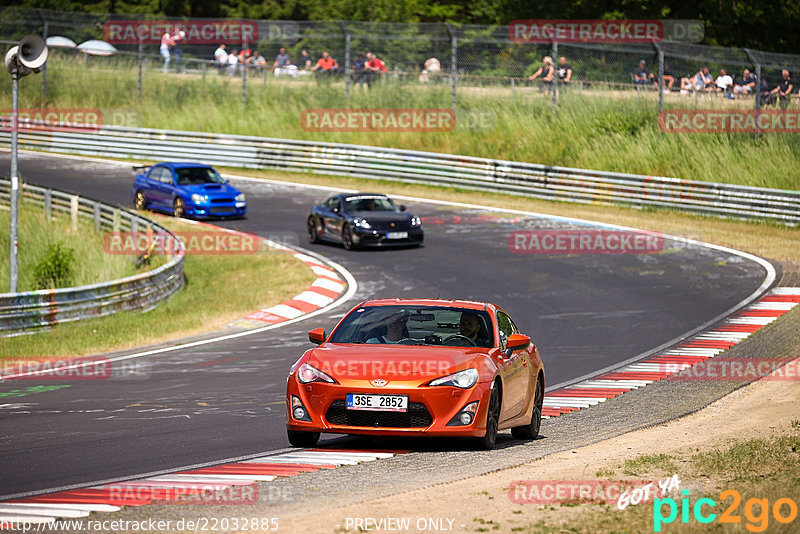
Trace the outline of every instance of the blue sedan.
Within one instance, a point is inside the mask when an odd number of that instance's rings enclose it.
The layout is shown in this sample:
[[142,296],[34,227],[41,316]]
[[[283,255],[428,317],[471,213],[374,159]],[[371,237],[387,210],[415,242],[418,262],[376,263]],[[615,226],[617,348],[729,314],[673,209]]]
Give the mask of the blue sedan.
[[161,163],[145,168],[136,174],[132,190],[134,204],[137,210],[149,209],[172,213],[175,217],[210,218],[244,217],[246,210],[245,194],[232,186],[211,166],[193,163]]

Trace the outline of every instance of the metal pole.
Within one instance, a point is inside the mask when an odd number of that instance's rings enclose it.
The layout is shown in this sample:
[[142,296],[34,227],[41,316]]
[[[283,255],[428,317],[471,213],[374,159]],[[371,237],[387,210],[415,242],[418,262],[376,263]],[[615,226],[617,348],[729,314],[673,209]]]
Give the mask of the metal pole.
[[[143,76],[143,45],[141,35],[139,35],[138,50],[138,94],[137,92],[138,102],[142,103],[141,102],[142,98]],[[137,27],[137,29],[137,35],[139,32]]]
[[755,101],[756,140],[760,138],[760,127],[759,123],[760,115],[761,93],[761,64],[755,58],[750,49],[744,49],[748,57],[755,67],[756,74]]
[[558,79],[558,75],[556,67],[558,60],[558,45],[556,40],[553,40],[552,55],[553,53],[553,71],[552,92],[552,96],[553,114],[557,116],[557,99]]
[[658,80],[659,102],[658,104],[659,118],[663,112],[663,95],[664,87],[663,83],[664,71],[664,56],[663,51],[659,45],[654,42],[653,44],[658,54]]
[[452,93],[451,106],[454,113],[456,112],[457,100],[457,37],[450,24],[451,23],[444,23],[451,38],[451,79]]
[[350,72],[351,38],[351,34],[344,21],[340,21],[345,34],[345,56],[344,65],[345,87],[345,107],[349,107],[350,83]]
[[[46,99],[47,92],[46,73],[46,63],[41,67],[42,81],[42,105],[44,106]],[[46,18],[42,9],[38,9],[40,17],[43,21],[43,30],[42,39],[46,42],[48,34],[49,24]]]
[[247,93],[246,88],[247,72],[246,53],[243,52],[247,49],[247,40],[244,38],[242,46],[243,53],[242,56],[245,60],[242,66],[242,100],[243,104],[247,104]]
[[17,208],[19,183],[18,174],[18,91],[19,69],[14,67],[11,73],[12,79],[11,158],[10,178],[11,182],[10,201],[10,235],[9,237],[10,249],[9,282],[9,292],[13,293],[17,293],[17,246],[18,248],[17,227],[18,212]]

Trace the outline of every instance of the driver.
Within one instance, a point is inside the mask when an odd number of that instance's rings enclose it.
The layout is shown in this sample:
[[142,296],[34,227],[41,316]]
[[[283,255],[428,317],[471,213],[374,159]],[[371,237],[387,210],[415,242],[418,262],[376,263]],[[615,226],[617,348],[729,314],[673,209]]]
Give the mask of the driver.
[[461,335],[469,339],[476,345],[483,345],[483,340],[480,335],[482,330],[481,320],[476,314],[468,312],[463,312],[461,315],[459,325],[459,331]]
[[404,335],[409,314],[403,311],[394,313],[387,318],[385,323],[387,331],[385,335],[381,335],[367,339],[366,343],[377,344],[375,343],[386,344],[395,344],[408,336]]

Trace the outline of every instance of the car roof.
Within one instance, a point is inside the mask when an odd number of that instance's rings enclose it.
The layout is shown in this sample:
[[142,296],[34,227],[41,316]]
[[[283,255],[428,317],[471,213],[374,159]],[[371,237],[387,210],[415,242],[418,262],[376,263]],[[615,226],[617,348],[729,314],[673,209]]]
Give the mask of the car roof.
[[153,165],[156,166],[160,166],[169,168],[173,170],[180,168],[212,168],[210,165],[197,163],[187,162],[164,162]]
[[356,193],[341,193],[337,196],[344,198],[357,197],[388,197],[388,195],[382,193],[364,192],[358,192]]
[[498,308],[493,304],[485,302],[466,300],[426,299],[410,299],[392,298],[390,299],[377,299],[364,301],[358,306],[393,306],[397,305],[443,307],[463,308],[477,310],[489,310],[493,311]]

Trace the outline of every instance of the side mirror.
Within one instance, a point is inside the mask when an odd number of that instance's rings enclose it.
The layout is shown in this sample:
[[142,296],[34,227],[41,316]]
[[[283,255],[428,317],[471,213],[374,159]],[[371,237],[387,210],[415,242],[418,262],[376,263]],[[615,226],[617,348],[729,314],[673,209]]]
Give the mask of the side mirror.
[[309,341],[315,344],[322,344],[325,340],[325,332],[323,328],[317,328],[309,331],[308,336]]
[[509,354],[517,351],[526,349],[530,345],[531,341],[530,337],[520,334],[512,334],[508,339],[506,345],[507,350]]
[[399,209],[401,212],[406,211],[406,206],[404,204],[400,204],[399,207]]

